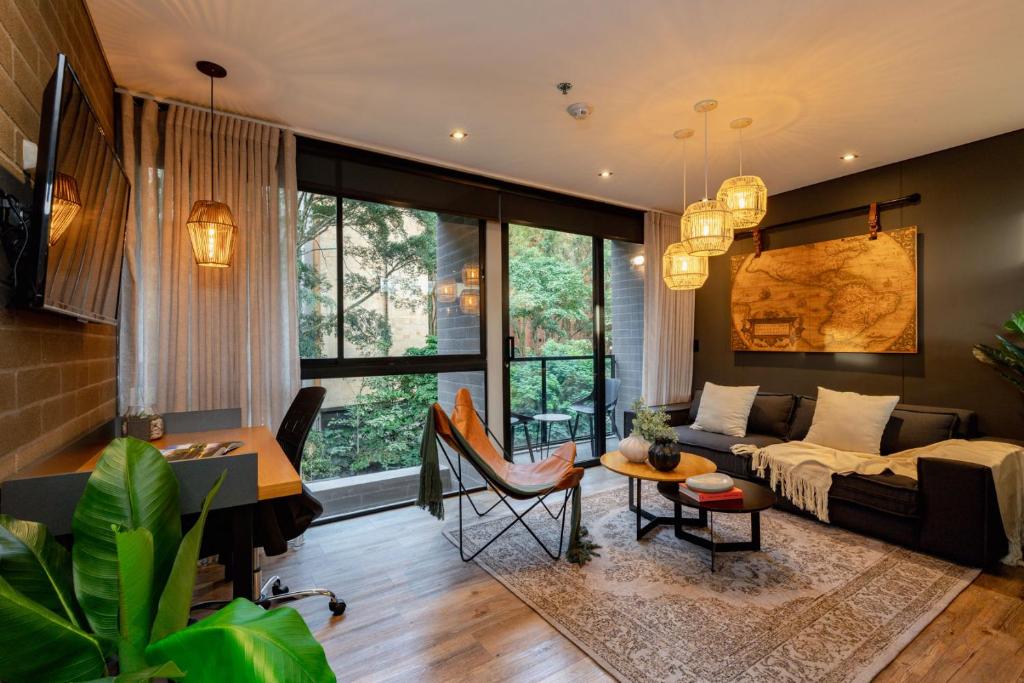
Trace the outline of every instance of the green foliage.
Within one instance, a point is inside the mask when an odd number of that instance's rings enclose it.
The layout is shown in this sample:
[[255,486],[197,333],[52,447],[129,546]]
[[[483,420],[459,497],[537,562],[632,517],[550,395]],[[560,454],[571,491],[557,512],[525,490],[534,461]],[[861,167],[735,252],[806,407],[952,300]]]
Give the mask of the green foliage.
[[646,440],[652,442],[661,439],[675,440],[677,436],[673,428],[668,423],[670,418],[665,411],[645,406],[642,399],[638,399],[630,406],[635,414],[632,430]]
[[118,639],[118,565],[115,529],[129,530],[147,527],[153,536],[155,552],[154,583],[162,586],[169,573],[175,550],[181,538],[180,514],[178,502],[178,482],[165,458],[151,444],[132,438],[122,438],[113,440],[105,450],[91,475],[75,510],[72,525],[75,541],[72,551],[75,592],[94,633],[106,639]]
[[1014,313],[1003,327],[1010,333],[1009,338],[1002,335],[996,335],[998,346],[979,344],[974,347],[973,353],[978,360],[993,367],[999,374],[1014,385],[1024,395],[1024,309]]
[[288,683],[330,681],[336,680],[327,663],[323,649],[313,637],[302,618],[294,609],[282,608],[267,611],[243,599],[236,599],[220,611],[152,645],[146,653],[154,661],[173,661],[189,673],[181,680],[185,683],[247,683],[254,681],[269,683]]
[[[148,443],[129,438],[114,440],[105,450],[90,477],[74,514],[75,541],[70,558],[41,525],[0,517],[0,681],[81,681],[109,674],[107,657],[116,644],[118,676],[102,679],[127,683],[168,676],[182,680],[230,680],[225,670],[205,669],[202,657],[230,660],[236,668],[263,673],[269,660],[281,667],[264,678],[230,679],[334,681],[323,652],[295,610],[280,608],[271,614],[245,600],[236,600],[229,615],[218,613],[186,629],[200,541],[210,505],[225,475],[219,478],[205,500],[199,519],[182,540],[176,477],[159,451]],[[218,617],[225,623],[238,625],[236,637],[225,637],[222,630],[196,627]],[[166,655],[184,641],[192,652],[183,653],[179,662]],[[69,576],[73,576],[79,603],[75,605]],[[111,603],[115,610],[113,621],[108,617]],[[288,677],[299,670],[303,676]]]

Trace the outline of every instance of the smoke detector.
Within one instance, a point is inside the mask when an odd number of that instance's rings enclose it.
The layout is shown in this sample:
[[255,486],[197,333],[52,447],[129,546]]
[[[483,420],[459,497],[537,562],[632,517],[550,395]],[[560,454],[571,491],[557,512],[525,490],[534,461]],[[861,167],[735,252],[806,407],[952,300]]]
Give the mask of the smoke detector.
[[[567,113],[577,121],[586,120],[592,114],[593,108],[589,103],[583,102],[576,102],[569,105],[566,109]],[[556,88],[564,95],[567,95],[573,87],[573,83],[568,81],[564,81],[556,84]]]
[[569,105],[566,110],[570,116],[579,121],[585,120],[591,116],[593,109],[591,105],[585,102],[577,102]]

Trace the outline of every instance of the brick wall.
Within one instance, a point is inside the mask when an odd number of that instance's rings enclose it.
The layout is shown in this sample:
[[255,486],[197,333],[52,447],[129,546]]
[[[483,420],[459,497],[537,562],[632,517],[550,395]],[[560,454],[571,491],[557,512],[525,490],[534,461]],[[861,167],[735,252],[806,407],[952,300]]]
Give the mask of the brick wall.
[[[0,308],[0,479],[4,479],[54,449],[113,417],[116,410],[116,329],[110,326],[79,323],[69,318],[46,313]],[[55,66],[57,51],[67,54],[108,136],[114,131],[113,81],[84,4],[78,0],[0,0],[0,188],[23,199],[31,193],[21,171],[22,139],[37,141],[42,92]],[[0,255],[0,280],[8,275],[7,260]],[[8,290],[0,283],[0,300],[7,302]]]
[[643,245],[614,241],[610,241],[610,261],[605,267],[611,269],[611,284],[612,352],[615,357],[616,368],[615,375],[621,382],[615,418],[620,432],[623,436],[623,411],[628,410],[631,403],[641,396],[644,322],[643,314],[644,270],[631,264],[631,258],[643,254]]

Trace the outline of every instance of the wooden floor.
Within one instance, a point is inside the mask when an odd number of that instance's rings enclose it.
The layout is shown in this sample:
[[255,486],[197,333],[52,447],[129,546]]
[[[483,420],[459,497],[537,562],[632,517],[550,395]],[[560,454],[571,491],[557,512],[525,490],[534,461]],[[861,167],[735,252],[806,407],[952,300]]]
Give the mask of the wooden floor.
[[[280,557],[264,559],[264,575],[280,574],[292,589],[317,585],[335,590],[349,605],[343,617],[331,617],[324,600],[312,598],[294,603],[322,644],[339,681],[601,681],[612,680],[598,665],[477,565],[460,561],[457,550],[441,535],[442,524],[418,508],[411,507],[317,527],[306,533],[304,545]],[[1001,567],[981,575],[877,677],[877,681],[981,681],[985,683],[1024,680],[1024,570]],[[196,595],[203,598],[228,597],[229,589],[212,568],[201,573]],[[624,483],[618,476],[594,467],[584,478],[585,488],[596,491]],[[454,520],[453,500],[448,500],[448,523]]]

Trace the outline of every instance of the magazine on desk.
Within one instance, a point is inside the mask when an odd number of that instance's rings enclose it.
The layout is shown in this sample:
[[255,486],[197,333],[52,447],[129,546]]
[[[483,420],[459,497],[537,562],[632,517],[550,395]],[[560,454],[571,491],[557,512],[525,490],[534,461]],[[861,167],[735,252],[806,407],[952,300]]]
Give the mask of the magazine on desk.
[[243,442],[234,441],[230,442],[194,443],[176,444],[160,450],[168,461],[175,461],[199,459],[203,459],[222,456],[240,447]]

